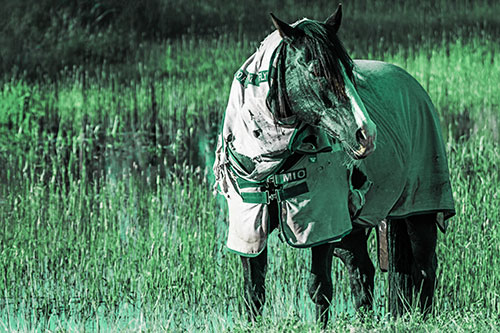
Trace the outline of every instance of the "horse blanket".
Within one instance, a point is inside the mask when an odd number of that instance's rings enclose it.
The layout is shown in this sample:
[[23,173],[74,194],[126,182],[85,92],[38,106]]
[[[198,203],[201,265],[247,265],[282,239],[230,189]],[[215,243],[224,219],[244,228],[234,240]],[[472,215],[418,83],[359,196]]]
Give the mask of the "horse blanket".
[[255,54],[251,56],[235,74],[216,153],[214,172],[220,192],[227,198],[229,214],[229,225],[227,246],[230,250],[246,256],[258,255],[265,246],[269,231],[269,204],[272,199],[277,201],[279,212],[279,228],[284,239],[292,246],[305,247],[339,239],[352,230],[349,208],[358,210],[364,201],[364,194],[370,185],[369,181],[358,188],[351,188],[351,170],[345,163],[348,158],[340,143],[328,136],[322,131],[305,124],[290,125],[278,124],[266,100],[269,92],[276,51],[282,40],[277,30],[265,39]]
[[[269,192],[261,188],[270,182],[281,187],[280,192],[276,192],[279,208],[280,228],[287,242],[292,246],[305,247],[339,239],[352,229],[348,205],[354,205],[358,211],[354,222],[367,226],[375,226],[385,218],[401,218],[415,214],[430,212],[442,212],[442,221],[455,214],[445,152],[438,119],[432,103],[423,88],[408,73],[396,66],[376,61],[355,61],[355,82],[357,92],[373,122],[377,125],[377,149],[357,166],[368,178],[359,188],[354,188],[351,179],[352,169],[344,163],[346,155],[338,143],[321,132],[303,124],[295,127],[277,124],[266,102],[276,51],[282,41],[277,31],[264,40],[255,54],[250,57],[235,75],[216,153],[214,171],[219,189],[228,201],[229,215],[228,248],[242,255],[257,256],[265,247],[269,231]],[[305,155],[290,169],[282,169],[293,152]],[[313,135],[313,141],[304,139]]]
[[372,120],[377,125],[377,149],[363,161],[360,167],[374,184],[366,194],[366,201],[356,222],[370,226],[376,225],[384,218],[402,218],[413,215],[434,212],[440,212],[439,221],[441,229],[445,229],[444,221],[455,214],[454,205],[445,149],[438,117],[434,107],[428,95],[418,82],[404,70],[394,65],[378,61],[355,60],[355,80],[358,92]]

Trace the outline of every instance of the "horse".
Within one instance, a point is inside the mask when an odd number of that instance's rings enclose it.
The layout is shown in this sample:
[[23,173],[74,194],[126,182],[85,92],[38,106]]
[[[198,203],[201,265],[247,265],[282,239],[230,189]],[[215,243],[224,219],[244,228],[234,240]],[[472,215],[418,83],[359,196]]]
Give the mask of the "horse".
[[370,230],[378,226],[387,226],[387,233],[379,233],[388,244],[390,284],[389,289],[389,312],[399,316],[416,295],[419,308],[426,314],[431,313],[436,280],[436,244],[438,227],[444,232],[447,220],[455,214],[445,149],[436,111],[427,93],[411,75],[395,65],[372,60],[352,60],[337,36],[342,17],[342,8],[340,4],[336,11],[323,22],[304,19],[290,25],[270,14],[276,30],[264,40],[255,54],[250,57],[235,75],[225,116],[222,132],[219,136],[214,167],[217,188],[227,197],[229,212],[228,248],[241,256],[244,280],[244,298],[249,317],[252,321],[261,315],[265,300],[265,279],[267,264],[267,235],[276,228],[289,245],[300,248],[311,248],[312,256],[308,291],[316,309],[317,320],[326,328],[329,318],[328,310],[333,296],[331,269],[333,256],[340,258],[347,268],[356,310],[363,313],[372,309],[375,268],[367,252],[367,240]]

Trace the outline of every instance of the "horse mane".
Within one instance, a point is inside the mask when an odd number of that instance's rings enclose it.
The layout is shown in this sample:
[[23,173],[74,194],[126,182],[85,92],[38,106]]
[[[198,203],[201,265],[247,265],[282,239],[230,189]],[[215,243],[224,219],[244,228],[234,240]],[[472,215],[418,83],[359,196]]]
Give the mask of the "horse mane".
[[[353,72],[354,64],[343,45],[335,33],[330,31],[329,26],[323,23],[312,20],[303,20],[297,24],[295,28],[303,35],[299,37],[313,58],[319,60],[319,75],[325,77],[329,85],[323,89],[332,89],[341,102],[345,102],[349,99],[346,93],[343,72],[344,69],[347,76],[355,85]],[[289,118],[293,116],[286,90],[285,75],[286,49],[290,46],[286,43],[282,43],[276,51],[277,63],[276,70],[273,69],[270,76],[273,79],[270,88],[270,92],[266,101],[270,109],[278,120]]]

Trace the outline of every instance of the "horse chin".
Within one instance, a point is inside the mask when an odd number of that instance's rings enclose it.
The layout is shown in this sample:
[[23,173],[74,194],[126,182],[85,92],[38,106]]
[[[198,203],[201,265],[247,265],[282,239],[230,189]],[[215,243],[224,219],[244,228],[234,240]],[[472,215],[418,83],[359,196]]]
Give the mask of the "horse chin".
[[352,155],[355,160],[361,160],[367,157],[369,155],[365,154],[366,148],[364,147],[352,153],[354,154]]
[[369,146],[360,146],[360,148],[352,153],[353,158],[356,160],[361,160],[369,156],[374,151],[375,147],[371,145]]

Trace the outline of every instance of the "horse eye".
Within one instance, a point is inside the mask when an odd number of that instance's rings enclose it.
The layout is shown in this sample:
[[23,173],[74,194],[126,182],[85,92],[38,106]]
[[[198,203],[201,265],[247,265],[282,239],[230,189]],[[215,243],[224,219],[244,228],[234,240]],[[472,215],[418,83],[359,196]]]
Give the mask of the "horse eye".
[[312,61],[309,65],[309,71],[312,75],[316,77],[320,77],[321,76],[321,72],[319,64],[318,65],[317,61]]
[[304,59],[305,63],[309,63],[312,59],[312,55],[310,51],[307,48],[304,53]]

